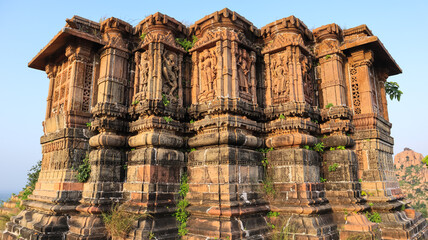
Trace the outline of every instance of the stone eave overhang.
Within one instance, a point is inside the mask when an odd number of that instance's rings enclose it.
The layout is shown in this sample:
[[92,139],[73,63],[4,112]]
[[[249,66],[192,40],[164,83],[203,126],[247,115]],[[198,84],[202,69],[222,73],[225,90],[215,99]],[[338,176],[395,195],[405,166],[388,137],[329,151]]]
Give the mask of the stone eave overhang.
[[362,47],[371,49],[374,53],[377,60],[374,62],[378,65],[387,69],[390,76],[402,73],[402,70],[392,57],[377,36],[366,36],[361,38],[355,39],[351,41],[346,41],[341,45],[340,50],[346,53],[353,49]]
[[50,60],[50,56],[52,56],[56,53],[60,51],[65,51],[66,44],[73,38],[81,39],[101,45],[105,45],[105,42],[99,38],[93,35],[84,32],[78,31],[80,30],[64,27],[33,59],[29,62],[28,67],[44,71],[46,66]]

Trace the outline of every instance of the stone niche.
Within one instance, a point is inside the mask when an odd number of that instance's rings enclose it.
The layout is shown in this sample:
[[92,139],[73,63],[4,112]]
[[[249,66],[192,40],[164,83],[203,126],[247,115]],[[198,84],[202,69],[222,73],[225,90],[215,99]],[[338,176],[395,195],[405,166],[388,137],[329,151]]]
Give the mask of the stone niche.
[[[402,71],[380,41],[365,25],[343,30],[337,24],[329,24],[310,31],[299,18],[291,16],[275,21],[259,29],[241,15],[227,8],[206,16],[189,27],[164,14],[156,13],[147,17],[135,26],[113,17],[98,23],[76,16],[66,20],[66,26],[29,62],[29,67],[46,71],[49,81],[46,116],[41,139],[43,157],[41,173],[35,191],[24,204],[27,208],[9,221],[1,239],[65,239],[69,240],[134,239],[418,239],[428,239],[427,221],[410,207],[396,180],[392,158],[393,139],[390,135],[385,87],[388,76],[398,74]],[[103,220],[103,213],[109,213],[113,208],[132,218],[129,229],[118,233]],[[185,197],[187,217],[181,224],[175,217],[178,203],[183,204],[182,187],[189,189]],[[76,177],[78,168],[86,157],[91,170],[89,178],[80,183]],[[186,185],[180,182],[184,175],[189,177]]]

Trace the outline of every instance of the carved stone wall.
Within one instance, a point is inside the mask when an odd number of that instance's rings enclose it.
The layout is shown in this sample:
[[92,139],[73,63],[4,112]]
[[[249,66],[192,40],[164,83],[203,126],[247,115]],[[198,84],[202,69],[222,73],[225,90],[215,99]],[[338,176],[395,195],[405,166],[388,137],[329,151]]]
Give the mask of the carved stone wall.
[[[258,239],[287,237],[298,239],[428,239],[427,221],[408,205],[395,177],[392,162],[392,141],[384,85],[388,76],[399,74],[401,70],[376,36],[364,25],[345,30],[332,23],[310,31],[300,19],[292,16],[275,21],[259,29],[238,13],[225,9],[206,16],[189,27],[164,14],[156,13],[147,17],[134,27],[118,18],[110,18],[98,23],[76,16],[68,20],[64,29],[30,62],[29,66],[46,72],[50,81],[44,130],[41,140],[43,156],[41,173],[34,193],[25,204],[27,208],[8,223],[2,239],[137,239]],[[103,220],[102,214],[110,212],[115,206],[126,214],[134,216],[130,230],[115,235]],[[178,223],[174,214],[181,200],[180,187],[187,187],[188,217],[184,223]],[[77,170],[87,153],[91,171],[85,183],[77,182]],[[381,223],[369,222],[369,215],[381,216]],[[180,179],[187,175],[189,184],[180,186]]]

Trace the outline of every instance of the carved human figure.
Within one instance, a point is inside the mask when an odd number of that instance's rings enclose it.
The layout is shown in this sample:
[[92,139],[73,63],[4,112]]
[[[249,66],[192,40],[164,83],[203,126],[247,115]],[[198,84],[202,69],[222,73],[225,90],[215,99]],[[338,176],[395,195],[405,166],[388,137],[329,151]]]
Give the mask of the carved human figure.
[[278,54],[273,58],[272,63],[273,90],[275,98],[276,97],[280,97],[281,96],[285,97],[288,91],[287,92],[288,86],[287,77],[288,73],[288,69],[285,60],[284,62],[285,57],[279,54]]
[[149,78],[149,58],[147,52],[145,52],[141,54],[141,57],[139,65],[139,88],[140,92],[143,94],[143,98],[146,95],[148,82]]
[[163,63],[162,74],[164,81],[164,87],[163,92],[167,93],[170,96],[174,96],[174,91],[177,89],[178,85],[178,70],[177,58],[176,54],[173,53],[169,51],[168,51],[164,54]]
[[306,56],[302,55],[300,58],[300,62],[302,71],[302,74],[304,89],[305,100],[309,103],[312,103],[313,99],[314,92],[313,87],[312,78],[310,72],[310,70],[312,66],[311,62]]
[[213,91],[214,89],[215,75],[215,58],[214,54],[209,51],[210,50],[205,50],[201,55],[201,76],[202,80],[201,84],[202,88],[202,93],[207,92]]
[[237,51],[238,55],[238,59],[237,63],[238,67],[238,71],[239,87],[241,91],[248,92],[248,76],[250,65],[249,61],[249,57],[246,50],[245,49],[241,49]]

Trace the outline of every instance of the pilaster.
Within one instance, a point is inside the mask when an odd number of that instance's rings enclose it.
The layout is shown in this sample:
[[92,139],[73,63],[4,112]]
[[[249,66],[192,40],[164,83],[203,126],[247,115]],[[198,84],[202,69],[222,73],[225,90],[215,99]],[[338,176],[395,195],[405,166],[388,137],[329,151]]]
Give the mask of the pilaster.
[[281,226],[278,233],[273,232],[272,238],[277,234],[285,234],[289,237],[304,237],[308,239],[334,239],[338,237],[337,227],[333,220],[330,206],[325,196],[324,184],[320,180],[320,155],[313,148],[320,141],[314,136],[319,130],[319,111],[313,106],[317,103],[312,69],[313,55],[309,47],[313,39],[313,35],[301,21],[293,16],[266,25],[262,30],[265,46],[263,51],[266,67],[266,105],[265,112],[267,120],[265,125],[266,137],[266,146],[271,150],[266,154],[267,166],[265,170],[265,185],[271,181],[273,189],[268,196],[271,210],[280,213],[278,218],[270,220],[276,226]]
[[127,130],[126,116],[127,112],[127,93],[129,81],[129,62],[128,39],[132,27],[118,18],[110,18],[101,23],[101,30],[106,46],[101,50],[100,59],[100,72],[98,82],[98,90],[97,103],[92,110],[93,118],[90,129],[97,134],[89,139],[91,150],[89,157],[89,162],[91,166],[91,174],[89,180],[84,184],[81,203],[77,208],[79,214],[71,217],[69,221],[70,230],[67,234],[67,239],[107,239],[107,233],[102,220],[101,213],[109,211],[114,201],[122,200],[122,186],[125,174],[124,167],[126,160],[126,153],[123,148],[127,146],[125,134]]

